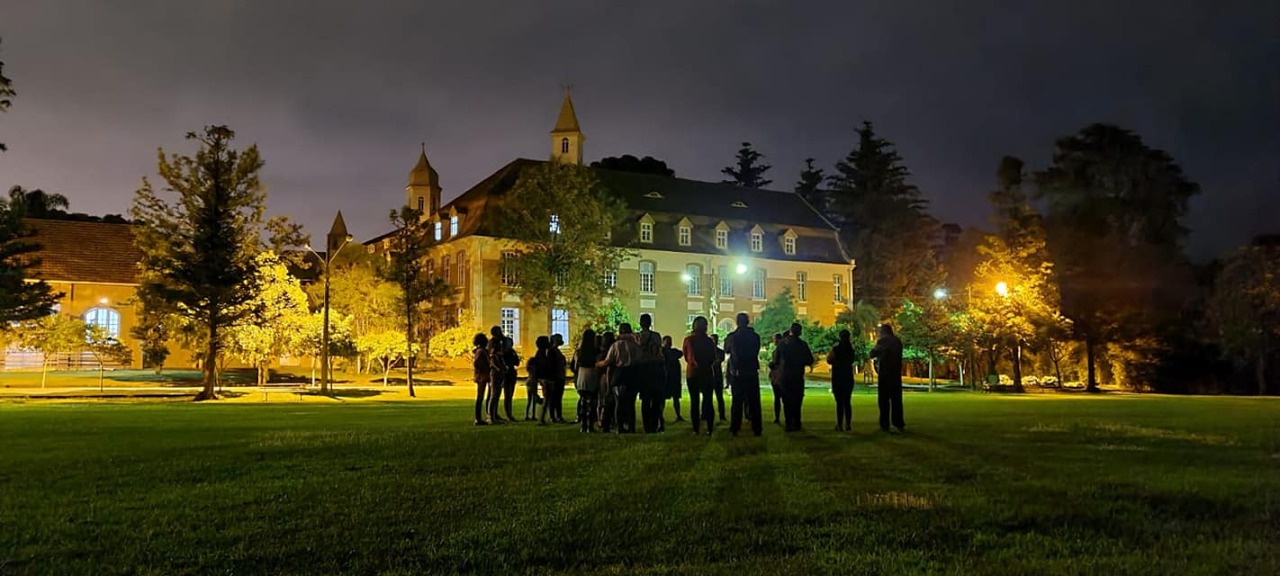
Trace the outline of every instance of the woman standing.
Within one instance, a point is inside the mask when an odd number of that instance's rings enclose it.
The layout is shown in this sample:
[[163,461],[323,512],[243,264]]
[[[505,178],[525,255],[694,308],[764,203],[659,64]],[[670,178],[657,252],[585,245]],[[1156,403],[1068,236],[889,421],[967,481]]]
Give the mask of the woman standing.
[[[664,336],[662,340],[666,375],[665,390],[665,395],[672,399],[677,419],[676,422],[684,422],[680,408],[680,399],[683,393],[681,378],[681,370],[680,361],[683,355],[681,351],[673,348],[673,343],[670,336]],[[665,432],[665,420],[662,425]]]
[[596,336],[593,330],[587,329],[583,334],[581,342],[574,355],[571,365],[571,370],[575,377],[575,389],[578,395],[577,416],[580,432],[595,432],[595,401],[599,388],[599,370],[594,366],[600,359]]
[[612,385],[613,371],[612,367],[600,365],[615,342],[615,335],[611,332],[606,332],[600,337],[599,354],[597,364],[599,379],[599,390],[596,405],[598,413],[597,420],[600,424],[601,431],[607,433],[612,429],[614,412],[615,408],[612,395]]
[[526,387],[526,408],[525,421],[537,420],[537,406],[540,402],[545,404],[546,399],[540,399],[538,393],[540,383],[540,375],[542,371],[542,366],[546,356],[546,350],[549,346],[549,339],[542,335],[535,340],[536,351],[534,355],[528,359],[526,370],[527,374]]
[[851,341],[851,333],[847,330],[840,330],[839,335],[839,342],[829,353],[826,360],[831,367],[831,386],[836,402],[837,420],[836,431],[851,431],[851,397],[855,382],[853,367],[854,361],[854,351]]
[[781,420],[783,391],[781,385],[781,357],[779,352],[782,342],[782,333],[773,334],[772,340],[773,346],[773,354],[771,360],[768,365],[769,371],[769,378],[774,400],[774,409],[775,417],[773,421],[774,424],[780,424]]
[[550,384],[549,384],[551,400],[549,404],[553,423],[565,423],[563,412],[563,399],[567,384],[566,377],[566,372],[568,361],[560,349],[564,342],[563,336],[557,333],[552,335],[550,341],[550,347],[548,351],[549,363],[549,376]]
[[488,339],[483,333],[477,333],[473,339],[473,377],[477,387],[477,395],[475,405],[475,426],[482,426],[487,424],[483,417],[486,396],[491,380],[489,354],[487,349]]

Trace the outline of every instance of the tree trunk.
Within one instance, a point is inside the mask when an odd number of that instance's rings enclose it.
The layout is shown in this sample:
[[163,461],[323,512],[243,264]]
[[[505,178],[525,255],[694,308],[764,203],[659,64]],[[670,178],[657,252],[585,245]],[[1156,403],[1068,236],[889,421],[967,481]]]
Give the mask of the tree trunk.
[[216,318],[210,318],[207,328],[208,334],[208,340],[206,344],[205,359],[203,369],[203,390],[196,396],[195,401],[216,399],[215,387],[218,379],[217,354],[218,323]]
[[1015,342],[1015,347],[1013,359],[1013,384],[1015,392],[1025,392],[1022,383],[1021,360],[1021,344],[1019,340],[1018,342]]
[[1255,376],[1258,387],[1258,391],[1257,392],[1259,396],[1264,396],[1267,391],[1266,368],[1266,354],[1265,349],[1259,356],[1255,364]]
[[313,354],[311,361],[311,386],[314,387],[316,378],[315,372],[316,366],[316,359]]
[[47,376],[48,354],[44,353],[42,356],[42,370],[41,387],[42,389],[46,388]]
[[391,366],[391,361],[384,361],[384,375],[383,380],[384,388],[388,386],[388,379],[389,373]]
[[1099,391],[1096,378],[1096,367],[1095,344],[1091,335],[1085,339],[1087,370],[1087,386],[1086,391],[1093,392]]
[[406,371],[409,397],[416,397],[413,379],[413,368],[412,359],[413,355],[412,351],[414,338],[412,316],[413,318],[413,309],[412,305],[408,305],[406,319]]
[[99,390],[100,394],[104,392],[104,382],[103,384],[104,376],[104,363],[99,359]]
[[934,371],[934,359],[932,350],[928,350],[928,368],[929,388],[930,392],[936,391],[936,383]]

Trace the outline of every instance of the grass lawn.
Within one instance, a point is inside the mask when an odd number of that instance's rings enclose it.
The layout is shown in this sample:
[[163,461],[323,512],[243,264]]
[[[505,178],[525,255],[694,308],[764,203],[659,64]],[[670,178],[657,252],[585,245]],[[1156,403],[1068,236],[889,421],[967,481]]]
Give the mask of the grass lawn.
[[811,390],[806,406],[807,432],[786,435],[770,424],[763,438],[693,437],[683,426],[657,437],[581,435],[573,425],[542,428],[524,424],[474,428],[466,401],[283,403],[0,403],[0,574],[404,574],[439,573],[746,574],[1280,574],[1280,402],[1275,399],[1150,397],[1008,396],[957,393],[907,395],[908,434],[883,435],[873,424],[874,396],[855,396],[855,433],[836,433],[830,396]]

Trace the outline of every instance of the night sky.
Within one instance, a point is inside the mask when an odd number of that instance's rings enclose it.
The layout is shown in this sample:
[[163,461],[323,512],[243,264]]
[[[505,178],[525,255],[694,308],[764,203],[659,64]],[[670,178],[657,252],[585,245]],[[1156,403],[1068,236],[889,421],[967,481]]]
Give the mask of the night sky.
[[683,177],[718,181],[742,140],[752,141],[772,165],[773,188],[791,190],[805,156],[828,168],[853,147],[855,126],[867,118],[896,143],[939,219],[983,226],[998,158],[1013,153],[1037,169],[1049,161],[1053,140],[1098,120],[1137,130],[1151,146],[1167,149],[1204,190],[1192,205],[1190,249],[1199,260],[1218,255],[1260,232],[1280,232],[1280,2],[1185,1],[1061,2],[893,2],[565,1],[428,3],[417,0],[350,2],[0,0],[0,58],[19,93],[10,112],[0,117],[0,138],[11,150],[0,156],[0,186],[21,185],[67,195],[75,212],[124,213],[142,176],[155,174],[155,148],[190,152],[182,134],[209,124],[227,124],[263,151],[270,212],[290,214],[321,236],[339,208],[357,240],[385,231],[387,211],[403,202],[403,186],[423,140],[449,200],[515,157],[545,158],[564,83],[571,83],[589,160],[628,153],[662,158]]

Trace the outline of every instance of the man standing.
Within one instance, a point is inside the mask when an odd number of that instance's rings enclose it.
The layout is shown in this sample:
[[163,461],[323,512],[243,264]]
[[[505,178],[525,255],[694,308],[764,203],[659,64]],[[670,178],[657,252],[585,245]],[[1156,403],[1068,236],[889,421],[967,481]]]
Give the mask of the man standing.
[[801,417],[804,392],[804,381],[805,369],[814,364],[814,358],[808,345],[800,337],[803,327],[798,323],[793,323],[781,346],[780,359],[785,429],[788,433],[801,430]]
[[736,318],[737,329],[726,337],[724,350],[728,358],[728,375],[732,384],[730,432],[736,436],[740,429],[744,415],[750,420],[753,434],[759,437],[762,433],[762,424],[759,382],[759,354],[761,345],[759,336],[749,324],[750,318],[746,313],[739,313]]
[[652,317],[646,313],[640,316],[641,330],[636,338],[640,349],[640,366],[637,370],[637,390],[630,395],[633,407],[636,392],[641,396],[641,412],[645,433],[656,433],[659,429],[662,415],[666,381],[665,372],[665,355],[662,349],[662,338],[660,334],[652,330]]
[[716,416],[712,400],[713,388],[713,377],[712,366],[716,358],[714,342],[707,336],[708,324],[706,317],[699,316],[694,320],[692,333],[683,341],[683,353],[686,364],[686,375],[691,398],[690,412],[695,435],[701,432],[700,425],[705,420],[706,427],[705,434],[711,435]]
[[[609,368],[609,388],[616,400],[614,422],[618,434],[635,432],[635,374],[639,367],[638,361],[640,352],[630,323],[624,323],[619,326],[619,336],[607,352],[604,359],[597,363],[597,368]],[[630,398],[630,404],[625,400]]]
[[891,424],[901,432],[905,430],[902,396],[902,376],[903,346],[901,340],[895,335],[891,326],[884,324],[879,327],[879,338],[869,357],[878,360],[878,375],[877,398],[878,398],[880,427],[883,431],[888,432]]

